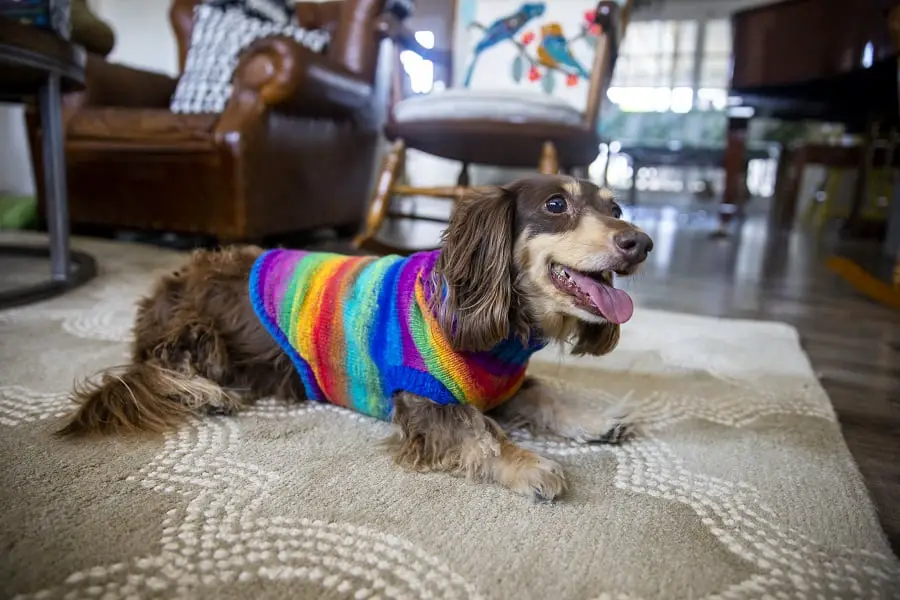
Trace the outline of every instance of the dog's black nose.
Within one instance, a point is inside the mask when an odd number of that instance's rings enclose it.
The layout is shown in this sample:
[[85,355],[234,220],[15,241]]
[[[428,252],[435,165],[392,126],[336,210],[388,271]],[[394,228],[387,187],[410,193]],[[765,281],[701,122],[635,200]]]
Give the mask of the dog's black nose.
[[621,232],[615,236],[614,240],[617,246],[628,261],[635,263],[641,262],[646,259],[647,255],[653,248],[653,243],[651,238],[645,233],[634,230],[630,230]]

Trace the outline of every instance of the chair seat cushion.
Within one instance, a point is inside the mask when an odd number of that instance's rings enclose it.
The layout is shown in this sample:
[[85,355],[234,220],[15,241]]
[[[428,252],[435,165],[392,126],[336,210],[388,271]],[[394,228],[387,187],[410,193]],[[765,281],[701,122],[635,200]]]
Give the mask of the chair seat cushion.
[[213,131],[219,117],[211,114],[175,114],[165,109],[107,108],[84,108],[76,112],[68,123],[66,134],[68,142],[96,142],[158,146],[209,147],[213,146]]
[[509,121],[436,119],[431,121],[389,122],[385,129],[386,137],[391,140],[402,139],[407,147],[447,159],[469,163],[518,168],[536,168],[545,142],[552,142],[555,146],[560,164],[564,167],[586,166],[593,162],[599,154],[600,139],[597,131],[580,126],[539,122],[533,123],[518,123]]
[[399,123],[407,123],[439,120],[443,121],[454,120],[492,121],[518,123],[538,123],[577,126],[583,123],[583,115],[566,101],[545,94],[483,90],[476,90],[461,88],[407,98],[397,103],[394,108],[394,120]]

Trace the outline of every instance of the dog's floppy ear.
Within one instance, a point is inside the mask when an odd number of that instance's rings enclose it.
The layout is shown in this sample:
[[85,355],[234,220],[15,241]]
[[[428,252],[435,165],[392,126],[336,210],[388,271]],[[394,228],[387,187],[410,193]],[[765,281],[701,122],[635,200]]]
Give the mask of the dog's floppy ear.
[[575,342],[571,352],[574,355],[582,355],[586,354],[600,356],[611,352],[618,345],[620,334],[620,325],[613,323],[591,323],[579,322]]
[[435,291],[436,314],[439,325],[457,351],[475,351],[488,350],[509,336],[511,331],[527,336],[527,327],[522,325],[519,318],[518,299],[514,288],[513,257],[513,232],[516,209],[515,193],[500,187],[490,187],[474,190],[458,204],[442,237],[441,253],[435,268],[437,287]]

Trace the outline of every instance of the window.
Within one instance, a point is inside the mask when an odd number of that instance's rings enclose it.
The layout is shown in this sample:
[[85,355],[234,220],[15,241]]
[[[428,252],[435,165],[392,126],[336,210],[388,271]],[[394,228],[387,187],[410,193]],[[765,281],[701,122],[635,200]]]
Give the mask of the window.
[[727,103],[727,90],[730,79],[732,39],[730,22],[726,19],[719,19],[706,22],[704,52],[699,77],[698,106],[699,110],[725,110]]
[[[404,68],[410,79],[411,88],[414,93],[429,93],[434,87],[434,65],[432,61],[423,58],[414,52],[407,50],[400,53],[400,60]],[[426,48],[430,49],[434,48],[435,38],[433,31],[416,31],[414,35],[417,42]]]
[[693,68],[697,41],[698,23],[694,21],[655,20],[630,24],[625,37],[608,94],[611,101],[627,112],[687,112],[693,107]]
[[700,88],[726,89],[729,83],[730,77],[731,47],[731,27],[728,19],[719,19],[706,22],[704,49],[700,75]]
[[[692,20],[657,20],[631,23],[625,37],[608,94],[610,101],[624,112],[665,112],[686,113],[692,110],[721,111],[726,108],[727,90],[730,74],[731,32],[729,19],[715,19],[703,23]],[[703,45],[698,62],[697,47],[701,40]]]

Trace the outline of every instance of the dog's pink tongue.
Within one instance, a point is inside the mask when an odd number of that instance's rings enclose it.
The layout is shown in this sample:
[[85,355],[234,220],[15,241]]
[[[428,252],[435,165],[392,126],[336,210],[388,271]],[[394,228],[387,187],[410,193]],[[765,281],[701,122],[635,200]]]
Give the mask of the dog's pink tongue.
[[575,271],[569,271],[569,274],[581,290],[588,294],[593,303],[607,320],[613,323],[620,324],[627,322],[632,317],[634,309],[633,302],[627,293],[610,285],[602,283]]

